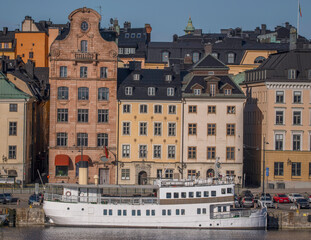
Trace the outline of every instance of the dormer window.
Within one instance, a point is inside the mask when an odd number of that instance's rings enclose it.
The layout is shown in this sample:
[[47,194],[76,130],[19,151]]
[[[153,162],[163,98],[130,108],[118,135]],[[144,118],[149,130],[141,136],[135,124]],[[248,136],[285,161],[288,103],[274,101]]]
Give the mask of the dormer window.
[[197,95],[201,95],[201,89],[194,89],[194,94]]
[[192,58],[193,63],[195,63],[199,61],[200,54],[198,52],[194,52]]
[[296,79],[296,70],[294,69],[289,69],[288,72],[288,79]]
[[169,75],[169,74],[165,76],[165,80],[168,81],[172,81],[172,75]]
[[228,53],[228,57],[227,62],[230,63],[234,63],[235,59],[235,54],[233,53]]
[[129,96],[133,94],[132,93],[133,88],[131,87],[125,87],[125,95]]
[[133,76],[133,80],[140,80],[140,74],[134,74]]
[[216,84],[210,84],[210,94],[211,96],[215,96],[216,94]]
[[162,53],[162,62],[168,62],[169,60],[169,52],[165,51],[163,52]]
[[174,88],[167,88],[167,96],[174,96]]
[[155,96],[155,88],[153,87],[149,87],[148,90],[148,96]]
[[232,89],[225,89],[224,92],[225,95],[231,95],[232,93]]
[[213,53],[210,54],[215,58],[218,59],[218,53],[213,52]]

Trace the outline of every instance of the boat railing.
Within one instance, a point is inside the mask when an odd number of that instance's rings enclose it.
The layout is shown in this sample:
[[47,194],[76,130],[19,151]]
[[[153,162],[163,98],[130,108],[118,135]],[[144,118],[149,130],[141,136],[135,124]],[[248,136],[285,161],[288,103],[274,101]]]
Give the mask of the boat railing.
[[254,214],[254,211],[252,210],[240,210],[238,211],[223,212],[219,213],[211,213],[211,219],[220,219],[233,218],[246,217],[250,217],[253,212]]
[[116,205],[120,204],[137,205],[153,204],[157,204],[159,203],[158,198],[154,197],[113,197],[91,196],[70,196],[55,194],[45,193],[44,198],[45,201],[65,202],[70,203],[82,203],[103,204],[112,204]]

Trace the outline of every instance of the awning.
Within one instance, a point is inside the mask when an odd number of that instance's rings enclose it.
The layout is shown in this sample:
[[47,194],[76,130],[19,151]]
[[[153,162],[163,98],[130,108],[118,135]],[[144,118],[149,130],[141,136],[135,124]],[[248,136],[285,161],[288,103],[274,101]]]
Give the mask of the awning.
[[[88,155],[83,155],[82,160],[82,161],[86,161],[90,162],[91,161]],[[75,163],[77,163],[81,161],[81,155],[79,155],[75,157]]]
[[69,166],[70,160],[68,155],[60,154],[61,155],[56,155],[55,160],[55,166]]

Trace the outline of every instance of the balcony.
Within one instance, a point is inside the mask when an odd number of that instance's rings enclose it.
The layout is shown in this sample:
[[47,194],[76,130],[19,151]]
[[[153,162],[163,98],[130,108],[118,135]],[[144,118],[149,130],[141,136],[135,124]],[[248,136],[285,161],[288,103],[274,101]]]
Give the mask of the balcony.
[[76,62],[97,62],[97,56],[98,54],[94,52],[74,52],[74,58]]

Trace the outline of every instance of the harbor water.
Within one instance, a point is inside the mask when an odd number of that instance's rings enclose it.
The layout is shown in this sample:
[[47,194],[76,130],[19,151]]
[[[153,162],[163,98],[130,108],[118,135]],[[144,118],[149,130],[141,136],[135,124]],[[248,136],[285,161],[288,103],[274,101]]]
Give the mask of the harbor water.
[[15,228],[3,227],[0,230],[0,240],[59,240],[57,239],[65,240],[82,240],[86,239],[91,240],[101,240],[105,239],[114,240],[123,240],[128,239],[133,240],[137,239],[156,240],[180,240],[184,239],[188,240],[193,239],[197,240],[202,239],[215,239],[220,240],[224,239],[241,240],[257,240],[261,239],[272,240],[289,240],[296,239],[298,240],[311,239],[311,230],[289,230],[275,231],[253,230],[200,230],[158,229],[138,229],[116,228],[80,228],[76,227],[72,228],[66,227],[19,227]]

